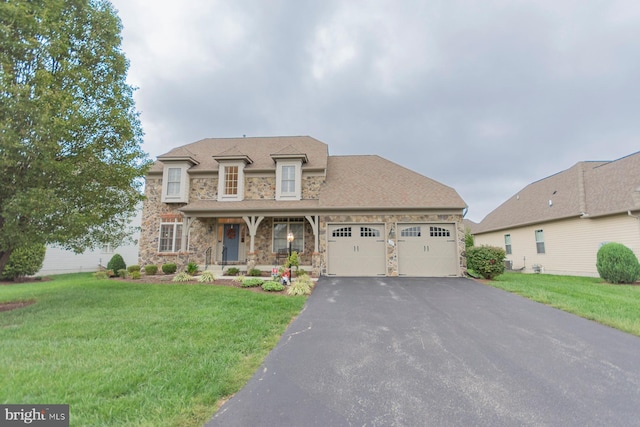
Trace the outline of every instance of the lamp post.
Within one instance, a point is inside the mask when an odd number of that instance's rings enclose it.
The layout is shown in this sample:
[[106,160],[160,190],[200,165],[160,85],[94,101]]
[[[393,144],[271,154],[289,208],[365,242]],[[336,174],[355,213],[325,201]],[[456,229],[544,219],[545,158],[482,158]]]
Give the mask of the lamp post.
[[291,257],[292,251],[292,243],[294,239],[294,237],[293,233],[289,232],[287,236],[288,246],[288,253],[289,257]]

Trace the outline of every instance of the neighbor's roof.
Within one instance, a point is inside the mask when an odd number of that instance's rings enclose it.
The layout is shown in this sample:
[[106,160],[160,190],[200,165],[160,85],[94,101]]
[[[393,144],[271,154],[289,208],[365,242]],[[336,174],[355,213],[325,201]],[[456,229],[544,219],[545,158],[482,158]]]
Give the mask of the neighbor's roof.
[[614,161],[590,161],[580,162],[566,170],[528,185],[486,216],[473,231],[478,234],[513,227],[539,223],[577,216],[594,217],[636,210],[640,209],[640,151]]
[[195,165],[189,169],[189,173],[198,172],[218,172],[218,163],[214,158],[247,156],[253,162],[245,167],[245,171],[249,172],[253,170],[275,170],[275,163],[271,155],[296,154],[305,154],[308,161],[303,166],[303,170],[326,170],[328,151],[327,145],[309,136],[286,136],[284,137],[216,138],[204,139],[193,143],[178,147],[158,157],[158,161],[150,169],[150,173],[158,173],[162,171],[162,161],[183,160],[188,156]]

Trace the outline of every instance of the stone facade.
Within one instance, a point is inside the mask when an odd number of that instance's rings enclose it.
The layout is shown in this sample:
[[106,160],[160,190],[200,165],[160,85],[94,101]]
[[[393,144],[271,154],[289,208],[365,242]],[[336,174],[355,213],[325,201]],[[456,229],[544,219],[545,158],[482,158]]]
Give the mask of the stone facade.
[[[161,176],[153,175],[147,177],[145,191],[146,199],[144,203],[140,241],[139,264],[142,266],[150,264],[161,265],[168,262],[177,263],[180,272],[192,260],[203,267],[206,263],[206,252],[211,247],[211,262],[214,264],[221,259],[221,241],[223,223],[241,223],[242,246],[239,252],[240,262],[249,266],[274,265],[276,255],[273,251],[273,217],[265,217],[259,225],[254,241],[254,251],[250,253],[250,238],[247,226],[241,218],[218,219],[214,218],[187,218],[178,210],[186,204],[169,204],[161,202],[162,184]],[[387,214],[329,215],[320,216],[318,227],[318,252],[314,252],[315,239],[312,226],[305,218],[304,223],[304,249],[300,255],[300,265],[312,266],[312,273],[318,275],[326,272],[327,258],[327,225],[331,223],[372,223],[385,224],[386,233],[399,223],[452,223],[456,224],[460,271],[463,275],[466,271],[464,232],[461,214],[444,215],[427,213],[420,215]],[[160,227],[163,221],[171,221],[182,222],[188,229],[188,251],[181,252],[159,253]],[[244,199],[274,199],[276,190],[275,176],[252,176],[248,173],[245,177]],[[215,200],[217,196],[218,180],[216,175],[194,177],[190,179],[189,200]],[[303,177],[302,199],[317,199],[324,180],[323,176],[310,175]],[[387,275],[392,276],[398,275],[397,245],[387,242]]]

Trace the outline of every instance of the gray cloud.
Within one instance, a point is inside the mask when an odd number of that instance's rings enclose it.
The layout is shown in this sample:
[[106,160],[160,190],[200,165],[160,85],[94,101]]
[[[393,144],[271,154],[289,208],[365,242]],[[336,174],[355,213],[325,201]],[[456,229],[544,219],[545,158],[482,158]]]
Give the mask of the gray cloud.
[[311,135],[329,144],[331,154],[378,154],[457,189],[470,207],[468,217],[477,221],[528,183],[568,168],[580,160],[615,159],[638,150],[639,121],[640,5],[632,1],[590,2],[577,1],[481,2],[359,1],[355,2],[241,1],[184,1],[115,0],[125,29],[123,47],[131,62],[130,79],[139,89],[135,96],[146,134],[145,148],[154,157],[175,146],[207,137],[289,135]]

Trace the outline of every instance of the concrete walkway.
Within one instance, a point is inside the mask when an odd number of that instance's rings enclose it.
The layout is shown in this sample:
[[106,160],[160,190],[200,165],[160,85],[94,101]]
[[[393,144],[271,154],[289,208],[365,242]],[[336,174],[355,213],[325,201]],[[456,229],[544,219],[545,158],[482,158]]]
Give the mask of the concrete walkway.
[[640,338],[463,278],[423,279],[399,278],[321,278],[301,315],[290,326],[263,365],[245,387],[222,407],[206,426],[467,426],[640,426]]

